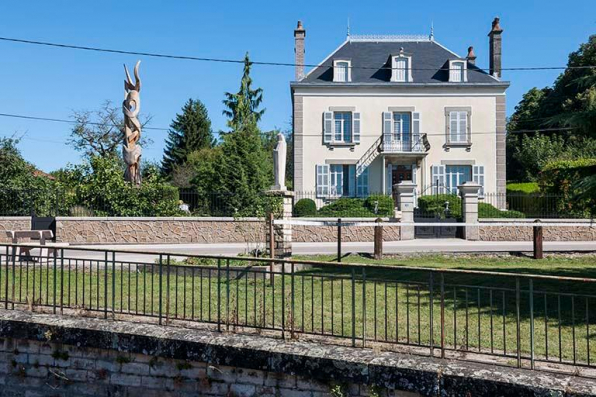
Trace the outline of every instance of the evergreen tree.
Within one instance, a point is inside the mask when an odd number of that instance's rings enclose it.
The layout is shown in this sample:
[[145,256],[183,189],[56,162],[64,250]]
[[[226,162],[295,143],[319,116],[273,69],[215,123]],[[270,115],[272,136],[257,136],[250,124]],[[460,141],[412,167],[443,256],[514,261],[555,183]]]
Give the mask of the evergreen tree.
[[239,91],[235,94],[226,92],[223,102],[227,109],[222,113],[229,118],[228,126],[233,130],[250,123],[258,123],[264,114],[265,109],[257,110],[261,104],[263,99],[262,95],[263,91],[262,88],[252,89],[252,78],[250,77],[251,63],[247,52],[244,59],[244,69]]
[[263,148],[261,133],[253,121],[228,134],[224,135],[221,150],[219,176],[219,192],[224,194],[227,212],[243,216],[254,216],[259,214],[263,204],[263,191],[269,187],[272,181],[272,163]]
[[170,126],[162,163],[162,174],[170,176],[176,167],[182,165],[186,160],[188,155],[192,152],[205,148],[211,148],[214,144],[214,139],[212,134],[211,125],[207,110],[203,103],[199,100],[189,99],[182,108],[182,113],[176,115]]

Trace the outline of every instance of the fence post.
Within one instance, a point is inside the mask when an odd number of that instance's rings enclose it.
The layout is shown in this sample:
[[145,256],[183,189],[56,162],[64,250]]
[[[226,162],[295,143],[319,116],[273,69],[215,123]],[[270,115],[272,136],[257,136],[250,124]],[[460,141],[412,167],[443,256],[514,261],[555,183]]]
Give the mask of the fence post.
[[[108,251],[105,251],[104,258],[104,318],[107,319],[108,315]],[[99,295],[99,290],[98,293]]]
[[341,263],[342,257],[342,223],[341,218],[338,218],[337,225],[337,261]]
[[440,273],[440,289],[441,297],[440,301],[441,307],[441,314],[440,312],[441,318],[441,358],[445,358],[445,302],[444,277],[444,273]]
[[[57,259],[56,252],[54,249],[53,260],[53,311],[52,309],[53,314],[56,314],[56,308],[57,282]],[[41,254],[40,255],[40,259],[42,259]]]
[[[268,219],[268,228],[269,242],[270,258],[275,260],[275,239],[274,218],[274,213],[270,211]],[[275,262],[271,260],[269,269],[270,273],[270,284],[273,284],[274,280],[274,273]]]
[[[469,223],[478,224],[478,210],[479,194],[481,187],[481,185],[475,182],[469,181],[457,186],[458,189],[462,198],[462,214],[464,223],[468,224]],[[464,239],[474,241],[479,240],[479,228],[476,226],[464,226]]]
[[519,277],[516,277],[516,341],[517,363],[517,367],[520,368],[522,367],[521,360],[521,339],[520,318],[520,306],[521,302],[520,291],[520,281]]
[[533,255],[534,259],[543,259],[543,228],[540,224],[540,219],[536,219],[533,228]]
[[355,269],[356,268],[352,267],[351,278],[351,285],[352,289],[351,293],[352,297],[352,346],[355,347],[356,345],[356,307],[355,309],[356,303],[356,299],[355,294],[356,290],[355,281]]
[[217,266],[217,328],[218,332],[221,332],[221,259],[218,259]]
[[535,369],[535,362],[534,355],[535,357],[534,334],[534,310],[533,293],[534,295],[533,288],[533,281],[531,278],[529,281],[529,294],[530,316],[530,349],[531,369]]
[[362,269],[362,279],[363,287],[362,306],[363,304],[362,310],[363,332],[363,337],[362,335],[363,343],[363,347],[365,347],[366,339],[366,285],[366,270],[364,266]]
[[[115,320],[116,303],[115,305],[116,297],[116,253],[114,250],[112,253],[112,315]],[[122,265],[121,267],[121,277],[123,276]],[[138,302],[136,302],[136,305],[138,305]],[[121,305],[123,305],[122,301]],[[122,310],[122,306],[121,307]]]
[[[401,222],[410,224],[414,222],[414,201],[416,184],[410,181],[403,181],[393,186],[396,192],[397,192],[398,206],[401,213]],[[415,236],[415,227],[411,225],[406,226],[401,226],[400,235],[400,240],[412,240]]]
[[429,323],[430,332],[429,336],[430,354],[432,358],[434,355],[434,330],[433,311],[434,301],[433,297],[434,293],[434,276],[433,278],[434,273],[432,270],[429,275]]
[[161,253],[159,256],[159,290],[158,288],[159,296],[159,304],[158,311],[159,325],[163,324],[162,323],[162,305],[163,281],[162,283],[163,275],[163,256]]
[[382,222],[381,218],[377,218],[376,222],[377,224],[374,229],[374,260],[381,260],[383,256],[383,228],[380,223]]

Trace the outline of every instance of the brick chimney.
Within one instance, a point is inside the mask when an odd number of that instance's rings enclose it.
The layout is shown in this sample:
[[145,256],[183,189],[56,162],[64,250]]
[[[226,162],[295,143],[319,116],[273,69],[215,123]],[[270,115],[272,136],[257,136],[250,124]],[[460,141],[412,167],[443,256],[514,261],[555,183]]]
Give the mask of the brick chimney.
[[489,52],[490,56],[489,63],[490,74],[495,77],[500,79],[501,77],[502,65],[501,67],[502,55],[502,33],[503,31],[500,26],[500,20],[497,16],[493,21],[491,30],[488,35],[489,37]]
[[294,31],[295,43],[295,78],[297,82],[304,78],[305,49],[304,42],[306,34],[306,30],[303,28],[302,21],[297,21],[297,27]]
[[475,65],[477,56],[475,55],[473,46],[470,46],[468,49],[468,53],[466,58],[469,64]]

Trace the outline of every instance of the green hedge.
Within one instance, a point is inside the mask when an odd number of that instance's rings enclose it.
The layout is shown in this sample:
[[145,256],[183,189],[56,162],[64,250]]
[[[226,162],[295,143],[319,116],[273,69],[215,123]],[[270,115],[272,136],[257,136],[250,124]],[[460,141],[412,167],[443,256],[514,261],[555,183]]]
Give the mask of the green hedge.
[[[327,217],[388,217],[393,216],[394,206],[393,200],[390,196],[378,195],[374,195],[365,199],[357,198],[340,198],[327,205],[320,208],[317,214],[318,216]],[[377,210],[375,214],[375,207]]]
[[[437,213],[444,219],[445,203],[449,201],[449,208],[451,216],[457,219],[462,219],[462,201],[459,196],[452,194],[439,194],[441,195],[427,196],[423,196],[418,199],[418,206],[421,211],[425,213]],[[525,218],[525,214],[518,211],[502,211],[488,203],[480,202],[478,208],[478,214],[479,218]]]
[[528,182],[524,183],[508,183],[506,186],[507,193],[527,193],[525,194],[540,193],[540,188],[538,182]]
[[596,214],[596,197],[579,197],[580,189],[577,185],[577,182],[586,177],[596,174],[596,159],[588,158],[583,159],[559,161],[548,163],[543,169],[540,176],[540,189],[556,198],[556,211],[560,214],[564,214],[575,217],[590,217]]

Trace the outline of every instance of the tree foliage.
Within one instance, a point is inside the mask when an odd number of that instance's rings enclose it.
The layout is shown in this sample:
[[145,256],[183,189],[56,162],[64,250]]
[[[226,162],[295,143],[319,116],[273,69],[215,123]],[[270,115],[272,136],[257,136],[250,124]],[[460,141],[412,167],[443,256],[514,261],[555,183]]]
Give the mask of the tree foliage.
[[262,88],[252,89],[252,79],[250,75],[251,67],[252,63],[250,61],[248,51],[244,59],[244,68],[239,91],[235,93],[226,92],[223,102],[226,108],[222,113],[229,118],[228,125],[232,130],[238,129],[242,126],[252,123],[258,123],[264,114],[265,109],[259,109],[263,99],[263,92]]
[[200,100],[195,100],[191,98],[183,106],[181,114],[177,114],[170,126],[162,163],[162,171],[164,175],[171,176],[176,167],[183,165],[190,153],[205,148],[210,148],[215,144],[211,128],[211,124],[206,107]]
[[[121,109],[112,105],[111,101],[105,101],[99,109],[93,111],[85,110],[77,110],[73,111],[71,116],[74,121],[74,126],[71,132],[68,144],[72,145],[75,150],[82,152],[85,158],[90,158],[94,156],[106,157],[122,155],[120,149],[123,139],[124,121]],[[147,146],[153,142],[143,134],[139,143],[142,146]],[[142,120],[142,127],[145,127],[150,121],[152,117],[148,116]]]
[[[589,37],[588,42],[581,44],[579,49],[569,55],[567,68],[555,81],[553,86],[540,89],[534,87],[525,94],[508,123],[507,152],[508,159],[507,166],[508,178],[512,180],[536,180],[538,171],[548,162],[582,157],[596,157],[596,83],[596,69],[584,67],[596,64],[596,35]],[[551,130],[540,134],[539,130]]]

